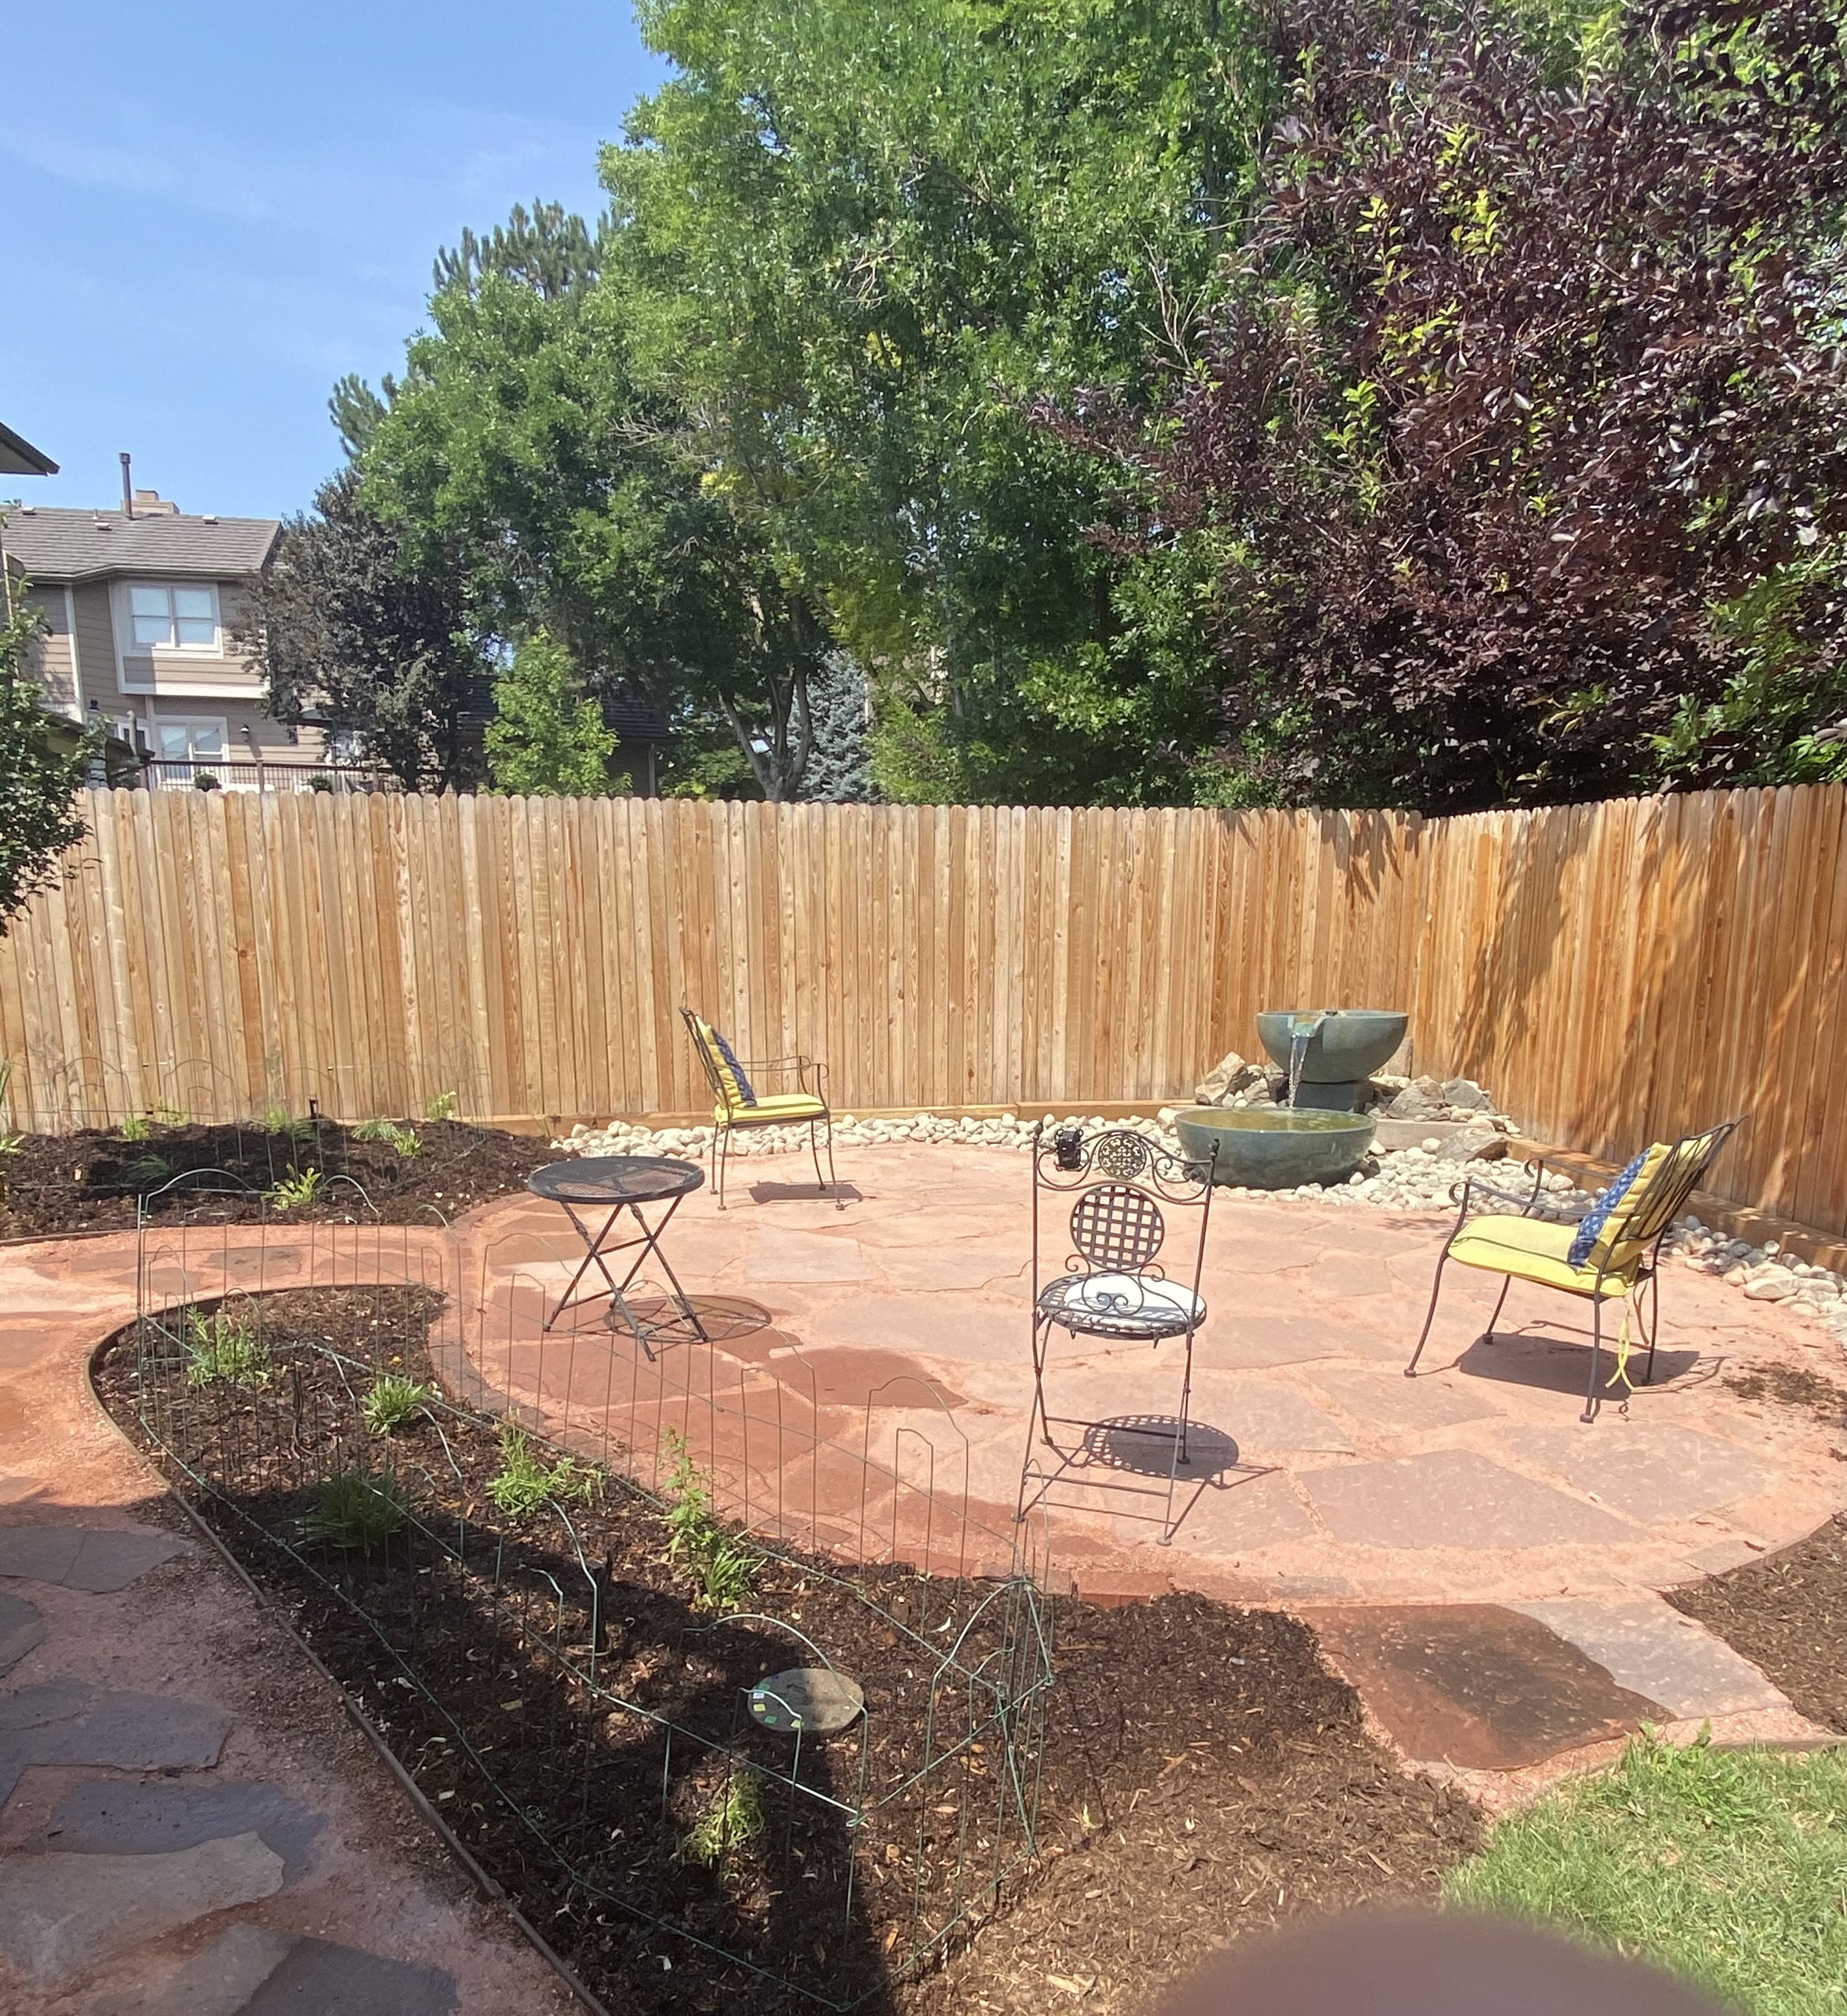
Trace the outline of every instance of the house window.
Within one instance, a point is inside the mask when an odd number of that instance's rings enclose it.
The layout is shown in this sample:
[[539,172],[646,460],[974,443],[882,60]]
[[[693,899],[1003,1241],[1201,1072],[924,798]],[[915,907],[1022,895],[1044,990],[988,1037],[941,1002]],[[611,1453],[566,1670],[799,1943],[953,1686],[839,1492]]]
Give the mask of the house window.
[[221,760],[225,751],[226,722],[221,718],[161,717],[153,724],[158,742],[158,751],[161,758],[181,761]]
[[211,651],[218,648],[218,625],[216,590],[211,586],[195,587],[136,585],[130,589],[130,602],[135,647],[143,651],[156,646]]

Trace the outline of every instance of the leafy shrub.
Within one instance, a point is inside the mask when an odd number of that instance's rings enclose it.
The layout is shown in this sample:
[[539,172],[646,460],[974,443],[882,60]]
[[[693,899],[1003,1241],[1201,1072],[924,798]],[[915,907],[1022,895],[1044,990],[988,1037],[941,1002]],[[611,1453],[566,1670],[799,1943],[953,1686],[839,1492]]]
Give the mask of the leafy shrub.
[[278,1212],[313,1204],[321,1195],[324,1183],[323,1172],[318,1168],[311,1166],[281,1178],[267,1194],[268,1203]]
[[220,1312],[207,1316],[191,1309],[185,1321],[185,1342],[189,1359],[186,1373],[187,1384],[196,1388],[222,1383],[249,1391],[268,1385],[273,1372],[270,1351],[247,1316],[235,1316]]
[[390,1145],[401,1157],[412,1158],[422,1153],[422,1141],[412,1128],[383,1118],[365,1121],[353,1130],[354,1139],[382,1142]]
[[347,1471],[329,1476],[318,1487],[314,1505],[300,1522],[304,1540],[369,1553],[401,1528],[408,1514],[409,1505],[396,1480],[387,1473],[374,1476],[361,1471]]
[[669,1483],[670,1501],[667,1515],[669,1561],[688,1571],[695,1585],[695,1607],[722,1611],[739,1608],[753,1599],[755,1557],[713,1515],[708,1477],[692,1463],[685,1438],[669,1430],[666,1440],[674,1464]]
[[389,1435],[419,1411],[432,1395],[432,1389],[427,1384],[396,1374],[382,1374],[376,1379],[361,1404],[361,1413],[369,1430],[381,1435]]
[[262,1118],[262,1125],[265,1132],[297,1142],[313,1138],[317,1130],[312,1120],[293,1115],[286,1107],[278,1104],[266,1109]]
[[526,1516],[549,1502],[562,1503],[573,1499],[588,1502],[600,1494],[601,1481],[595,1471],[566,1456],[549,1465],[534,1451],[529,1437],[522,1430],[507,1427],[501,1433],[502,1468],[488,1484],[489,1494],[502,1511],[514,1517]]
[[120,1138],[127,1143],[138,1143],[150,1139],[153,1124],[151,1119],[144,1115],[133,1115],[124,1120],[119,1129]]
[[764,1824],[760,1791],[756,1775],[742,1766],[733,1766],[682,1844],[682,1858],[712,1869],[718,1867],[763,1833]]

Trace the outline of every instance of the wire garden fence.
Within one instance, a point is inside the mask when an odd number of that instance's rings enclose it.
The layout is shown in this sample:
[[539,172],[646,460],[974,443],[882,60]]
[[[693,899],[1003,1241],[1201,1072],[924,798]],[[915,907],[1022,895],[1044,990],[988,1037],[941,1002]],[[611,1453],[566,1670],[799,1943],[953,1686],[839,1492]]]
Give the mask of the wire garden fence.
[[776,1377],[727,1353],[753,1334],[749,1305],[704,1303],[718,1347],[640,1352],[624,1327],[543,1330],[544,1260],[473,1251],[447,1226],[178,1221],[144,1215],[135,1320],[99,1361],[102,1395],[357,1700],[440,1815],[594,1993],[616,2005],[704,2010],[742,1992],[758,2007],[868,2007],[985,1921],[1033,1852],[1052,1654],[1043,1526],[990,1529],[922,1396],[871,1395],[843,1436],[842,1413],[779,1355]]

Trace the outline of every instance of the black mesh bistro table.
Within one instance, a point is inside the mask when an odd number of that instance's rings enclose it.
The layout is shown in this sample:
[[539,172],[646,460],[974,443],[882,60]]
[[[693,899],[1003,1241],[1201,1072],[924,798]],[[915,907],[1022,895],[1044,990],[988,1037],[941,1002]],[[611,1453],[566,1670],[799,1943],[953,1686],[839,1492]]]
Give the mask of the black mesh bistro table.
[[[587,1255],[543,1324],[548,1332],[568,1308],[598,1298],[602,1290],[577,1294],[579,1284],[593,1265],[601,1273],[610,1298],[608,1324],[613,1329],[620,1315],[649,1358],[655,1356],[649,1337],[686,1325],[699,1340],[709,1341],[708,1334],[659,1244],[660,1237],[684,1197],[705,1183],[704,1172],[698,1165],[672,1157],[616,1156],[573,1158],[543,1166],[527,1176],[526,1186],[534,1194],[562,1206],[584,1242]],[[657,1260],[670,1286],[670,1299],[678,1314],[667,1323],[643,1323],[626,1296],[650,1254]],[[635,1257],[619,1282],[611,1272],[608,1258],[631,1251]],[[650,1226],[641,1207],[655,1203],[666,1207]],[[626,1214],[635,1229],[626,1237],[612,1238]],[[591,1221],[607,1209],[599,1230],[591,1231]]]

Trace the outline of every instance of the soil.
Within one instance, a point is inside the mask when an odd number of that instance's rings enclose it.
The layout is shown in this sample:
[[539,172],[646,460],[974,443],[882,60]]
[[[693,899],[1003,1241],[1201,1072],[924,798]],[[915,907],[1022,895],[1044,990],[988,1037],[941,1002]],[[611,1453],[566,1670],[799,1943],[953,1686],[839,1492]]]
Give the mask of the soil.
[[[561,1157],[547,1141],[446,1121],[406,1123],[415,1152],[318,1117],[271,1128],[253,1124],[153,1125],[142,1138],[126,1140],[119,1131],[86,1129],[64,1135],[20,1135],[0,1163],[0,1237],[29,1238],[136,1228],[138,1209],[161,1221],[236,1224],[280,1217],[290,1222],[433,1222],[433,1212],[449,1221],[471,1206],[522,1187],[529,1172]],[[316,1195],[284,1206],[275,1189],[311,1169],[321,1172]]]
[[[503,1467],[501,1425],[436,1400],[390,1439],[390,1465],[415,1517],[370,1553],[304,1543],[300,1525],[331,1471],[382,1465],[385,1445],[358,1417],[373,1372],[430,1377],[425,1338],[436,1301],[420,1290],[375,1288],[238,1297],[226,1311],[266,1352],[261,1386],[190,1385],[178,1347],[156,1345],[139,1375],[131,1330],[99,1360],[98,1390],[131,1434],[145,1409],[168,1449],[214,1489],[189,1495],[378,1726],[445,1820],[613,2012],[812,2009],[810,1996],[886,2011],[1038,2011],[1078,1997],[1090,2011],[1127,2010],[1241,1930],[1306,1910],[1423,1895],[1478,1839],[1478,1816],[1454,1791],[1404,1774],[1365,1734],[1356,1697],[1321,1666],[1311,1632],[1292,1618],[1177,1595],[1120,1610],[1036,1597],[1018,1585],[928,1581],[908,1571],[755,1553],[746,1615],[701,1609],[661,1508],[620,1480],[517,1519],[498,1510],[487,1487]],[[794,1741],[756,1725],[744,1704],[757,1679],[818,1656],[863,1686],[867,1713],[840,1734]],[[740,1782],[756,1788],[757,1824],[705,1863],[692,1850]],[[994,1714],[994,1679],[1008,1674],[1013,1748]],[[1038,1859],[1027,1860],[1024,1811],[1034,1813]]]
[[1757,1403],[1765,1400],[1809,1413],[1823,1426],[1837,1430],[1847,1430],[1847,1389],[1810,1370],[1773,1363],[1746,1373],[1727,1377],[1723,1383],[1741,1398]]
[[1668,1593],[1676,1607],[1704,1624],[1762,1669],[1802,1715],[1824,1726],[1847,1734],[1847,1521],[1837,1517],[1795,1546],[1751,1562],[1691,1587]]

